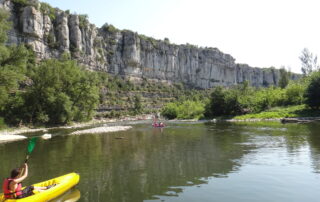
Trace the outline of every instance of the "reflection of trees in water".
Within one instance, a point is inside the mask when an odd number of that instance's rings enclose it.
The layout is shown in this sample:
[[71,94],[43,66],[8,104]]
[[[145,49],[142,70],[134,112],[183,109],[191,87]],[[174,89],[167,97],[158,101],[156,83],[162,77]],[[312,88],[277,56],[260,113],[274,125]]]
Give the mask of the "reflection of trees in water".
[[[119,133],[99,135],[66,136],[56,137],[48,141],[39,140],[30,161],[30,180],[26,184],[41,181],[74,171],[79,172],[81,177],[78,187],[81,191],[81,201],[141,201],[159,194],[172,196],[179,193],[183,190],[176,186],[188,186],[206,183],[206,178],[213,176],[220,177],[236,170],[243,155],[249,150],[248,146],[233,144],[243,141],[241,136],[231,129],[226,130],[226,126],[216,125],[211,126],[195,125],[177,125],[177,127],[167,128],[162,132],[153,132],[149,130],[135,130]],[[15,151],[16,148],[1,146],[0,150],[13,155],[21,156],[21,163],[25,155],[25,150]],[[10,159],[6,167],[0,167],[8,175],[13,163],[17,163],[17,159]],[[20,149],[27,145],[23,142],[12,144],[19,145]],[[114,139],[117,135],[125,137],[124,139]]]
[[306,148],[311,151],[310,152],[310,156],[312,163],[312,165],[315,170],[315,172],[319,172],[320,170],[320,138],[319,134],[320,128],[320,124],[317,122],[313,123],[301,124],[287,124],[285,125],[286,131],[279,134],[280,135],[284,137],[286,141],[287,150],[289,154],[293,154],[296,156],[300,155],[299,154],[299,150],[301,150]]
[[[310,155],[315,172],[320,172],[320,137],[319,133],[320,129],[320,123],[318,122],[303,124],[283,124],[276,122],[275,123],[269,122],[261,122],[257,123],[240,123],[239,125],[246,127],[246,131],[251,131],[257,137],[262,136],[264,139],[261,141],[265,143],[260,147],[275,147],[273,148],[286,147],[288,154],[294,154],[290,157],[294,158],[299,156],[299,151],[306,149],[310,150]],[[254,141],[257,141],[256,137]]]
[[17,167],[20,166],[25,159],[26,155],[27,144],[28,144],[27,140],[23,140],[25,141],[20,141],[4,143],[1,143],[0,148],[0,159],[1,163],[0,170],[0,174],[1,184],[3,179],[10,176],[10,173],[12,169]]
[[226,175],[237,168],[237,160],[241,158],[247,150],[247,146],[232,144],[240,141],[242,137],[234,132],[224,133],[218,129],[212,132],[202,125],[200,126],[189,126],[167,129],[163,133],[153,134],[149,131],[137,131],[120,134],[125,137],[123,140],[116,140],[114,135],[106,135],[99,138],[93,138],[83,137],[81,150],[86,151],[84,155],[89,157],[85,160],[90,166],[90,170],[85,172],[82,176],[85,181],[81,183],[82,190],[89,189],[88,191],[82,191],[82,199],[86,201],[123,201],[142,201],[155,195],[174,195],[182,191],[180,188],[171,188],[174,186],[188,186],[205,183],[205,178],[215,175],[219,176]]
[[[182,192],[181,186],[191,186],[206,183],[207,177],[227,177],[229,173],[237,170],[241,166],[244,155],[256,148],[271,147],[285,147],[288,153],[296,154],[296,152],[309,146],[315,171],[319,171],[320,155],[320,138],[319,134],[320,124],[276,124],[270,123],[240,124],[220,123],[218,124],[176,124],[163,130],[163,132],[145,129],[145,126],[130,131],[100,135],[63,136],[54,138],[48,141],[39,140],[30,160],[30,176],[33,182],[41,181],[74,171],[79,172],[81,177],[78,187],[81,191],[81,201],[143,201],[157,195],[168,195],[173,196]],[[26,141],[0,145],[1,159],[7,162],[0,167],[1,176],[6,177],[12,168],[25,158]],[[125,138],[116,140],[117,135]],[[259,141],[264,144],[259,145]]]
[[312,161],[312,165],[315,171],[316,172],[320,173],[320,124],[319,122],[315,122],[315,123],[306,124],[308,131],[308,140],[310,147],[310,156]]

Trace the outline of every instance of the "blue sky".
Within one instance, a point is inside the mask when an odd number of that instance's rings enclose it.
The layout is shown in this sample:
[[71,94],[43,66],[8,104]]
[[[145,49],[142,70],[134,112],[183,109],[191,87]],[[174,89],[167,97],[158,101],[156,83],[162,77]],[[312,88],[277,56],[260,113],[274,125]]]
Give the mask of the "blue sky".
[[294,72],[300,72],[300,63],[299,56],[303,48],[307,48],[316,55],[320,55],[320,1],[316,0],[89,0],[43,0],[54,7],[80,14],[87,14],[91,23],[99,27],[106,23],[111,24],[120,29],[128,29],[158,39],[169,38],[172,43],[179,44],[188,43],[204,47],[216,47],[225,53],[231,54],[235,58],[237,63],[245,63],[257,67],[267,67],[274,66],[278,68],[282,66],[289,67]]

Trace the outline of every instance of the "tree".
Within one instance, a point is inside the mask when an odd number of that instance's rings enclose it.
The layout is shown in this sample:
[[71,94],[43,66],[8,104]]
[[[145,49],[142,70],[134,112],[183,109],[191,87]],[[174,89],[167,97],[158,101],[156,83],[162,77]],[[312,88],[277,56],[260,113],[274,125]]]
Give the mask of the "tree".
[[82,69],[77,65],[75,61],[69,60],[64,57],[60,60],[52,59],[43,61],[35,70],[34,75],[31,77],[34,84],[27,89],[26,98],[26,107],[28,107],[30,122],[37,123],[63,124],[72,121],[83,121],[91,119],[95,109],[99,101],[98,80],[96,74]]
[[319,109],[320,105],[320,72],[316,72],[311,75],[310,81],[307,87],[305,94],[305,103],[310,107],[314,109]]
[[233,90],[225,90],[220,86],[216,87],[215,87],[211,95],[209,104],[206,105],[205,110],[205,115],[208,117],[214,116],[229,115],[235,115],[240,113],[241,111],[241,106],[238,100],[238,96],[236,92]]
[[300,80],[298,81],[291,81],[285,89],[285,104],[288,105],[298,105],[303,104],[305,91],[306,89],[306,85],[304,80]]
[[290,76],[290,72],[285,69],[285,67],[281,67],[279,71],[280,72],[280,76],[278,84],[279,87],[283,89],[288,85]]
[[134,100],[134,110],[136,113],[140,113],[142,111],[141,96],[137,95],[135,95]]
[[19,93],[21,86],[25,85],[27,79],[26,75],[27,69],[32,64],[34,64],[34,55],[32,51],[27,48],[23,45],[15,46],[4,46],[7,39],[7,32],[10,28],[11,24],[7,21],[8,13],[2,9],[0,9],[0,96],[0,116],[5,117],[10,112],[5,110],[11,108],[6,105],[12,105],[8,102],[14,101],[13,97],[21,96],[21,93]]
[[9,16],[8,12],[3,9],[0,9],[0,43],[1,45],[7,41],[7,32],[10,28],[11,24],[7,20]]
[[301,61],[302,65],[301,70],[302,72],[305,76],[308,75],[314,71],[319,69],[319,66],[317,62],[317,56],[313,56],[313,54],[306,48],[305,47],[302,51],[301,56],[299,58]]
[[224,113],[224,109],[223,107],[225,103],[225,95],[223,91],[222,87],[215,87],[212,93],[211,94],[210,101],[206,107],[205,115],[209,117],[213,116],[217,116],[225,114]]
[[162,110],[161,114],[165,117],[169,119],[173,119],[177,118],[178,114],[178,108],[177,103],[169,103],[167,104],[166,104]]

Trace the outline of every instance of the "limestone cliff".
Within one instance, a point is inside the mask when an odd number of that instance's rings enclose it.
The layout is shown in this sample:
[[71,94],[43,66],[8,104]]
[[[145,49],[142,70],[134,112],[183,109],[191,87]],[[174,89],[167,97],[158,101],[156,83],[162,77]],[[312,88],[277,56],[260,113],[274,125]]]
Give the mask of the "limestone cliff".
[[275,69],[270,69],[254,68],[244,64],[236,64],[233,57],[220,51],[216,48],[200,48],[190,45],[178,45],[172,44],[167,40],[158,40],[138,34],[128,30],[119,30],[107,24],[99,28],[89,23],[85,15],[73,15],[61,10],[52,8],[46,4],[33,0],[28,3],[23,5],[15,3],[11,0],[0,0],[0,7],[4,8],[11,13],[11,20],[13,23],[13,27],[9,34],[8,44],[28,43],[37,54],[39,58],[46,58],[57,57],[65,52],[70,52],[73,58],[77,59],[80,63],[85,65],[90,69],[108,72],[115,75],[120,75],[132,79],[139,79],[144,78],[164,82],[179,82],[199,88],[208,88],[218,85],[228,86],[240,83],[246,80],[250,81],[251,85],[260,86],[276,85],[279,78],[279,71]]

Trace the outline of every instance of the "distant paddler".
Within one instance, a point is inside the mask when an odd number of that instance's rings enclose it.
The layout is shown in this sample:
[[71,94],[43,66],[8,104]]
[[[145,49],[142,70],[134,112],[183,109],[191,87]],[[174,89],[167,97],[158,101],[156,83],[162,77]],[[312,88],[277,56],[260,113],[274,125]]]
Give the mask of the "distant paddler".
[[164,127],[165,126],[163,122],[159,121],[160,115],[160,114],[158,111],[154,116],[153,120],[153,124],[151,125],[154,127]]

